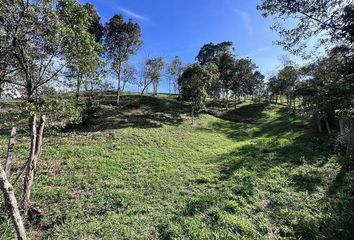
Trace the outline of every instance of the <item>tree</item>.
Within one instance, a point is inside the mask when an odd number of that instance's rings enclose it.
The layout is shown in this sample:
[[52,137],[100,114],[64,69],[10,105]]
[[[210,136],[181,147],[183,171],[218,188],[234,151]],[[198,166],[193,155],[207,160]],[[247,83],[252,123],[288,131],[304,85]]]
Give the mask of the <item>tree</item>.
[[234,66],[233,69],[233,78],[231,84],[231,88],[235,96],[239,97],[244,94],[248,94],[249,95],[253,93],[254,87],[255,84],[253,71],[256,69],[256,65],[253,63],[251,59],[247,58],[241,58],[236,61]]
[[233,52],[232,45],[234,44],[231,42],[224,42],[217,44],[211,43],[205,44],[200,50],[196,58],[198,62],[201,66],[204,66],[211,63],[217,64],[219,60],[221,55],[224,53],[228,53]]
[[273,102],[277,103],[278,101],[278,96],[280,93],[280,85],[276,76],[273,76],[269,78],[267,85],[267,90],[269,97],[269,102]]
[[235,72],[233,71],[235,67],[236,61],[236,59],[233,54],[227,53],[223,53],[220,57],[218,64],[219,72],[223,90],[224,90],[226,99],[226,109],[228,109],[229,103],[229,94],[233,79],[235,78]]
[[296,95],[303,97],[303,104],[305,111],[314,116],[319,131],[322,132],[322,125],[326,125],[327,133],[330,134],[332,127],[337,125],[335,121],[335,110],[342,110],[351,109],[353,105],[354,87],[353,79],[354,67],[354,58],[347,56],[348,52],[348,49],[340,47],[332,50],[328,56],[318,61],[302,68],[302,73],[304,79],[306,79],[296,86]]
[[126,83],[135,84],[137,79],[136,74],[137,76],[137,71],[135,67],[126,62],[122,66],[122,92],[126,91],[125,90]]
[[282,93],[286,95],[287,99],[287,103],[289,104],[289,107],[294,107],[295,110],[295,86],[297,82],[298,78],[298,71],[294,66],[290,65],[289,65],[284,67],[279,71],[277,78],[278,83],[279,82]]
[[[215,79],[215,81],[210,83],[207,87],[207,91],[213,98],[215,100],[220,97],[223,89],[226,94],[226,98],[228,98],[230,76],[226,77],[229,73],[230,68],[225,65],[230,65],[230,58],[234,57],[233,48],[233,42],[222,42],[218,44],[211,43],[205,44],[200,50],[196,58],[199,64],[203,67],[210,66],[214,64],[218,67],[220,79]],[[227,100],[226,105],[228,104]]]
[[253,75],[254,79],[254,87],[253,92],[252,94],[256,93],[259,97],[260,96],[264,94],[264,88],[265,82],[264,84],[265,77],[259,70],[255,71]]
[[131,55],[135,54],[142,44],[141,37],[141,31],[140,27],[138,23],[133,23],[131,19],[127,22],[125,22],[122,15],[114,15],[109,21],[106,25],[104,31],[104,44],[107,52],[107,56],[111,61],[111,67],[115,74],[117,78],[117,106],[120,102],[121,86],[121,69],[123,62],[127,62]]
[[160,81],[161,77],[161,73],[164,67],[164,58],[162,57],[155,57],[157,58],[148,59],[145,64],[144,68],[144,72],[143,74],[146,81],[141,93],[142,95],[147,87],[152,83],[153,85],[153,95],[157,95],[158,93],[158,85]]
[[56,10],[57,5],[56,2],[48,1],[3,1],[0,6],[0,61],[2,72],[0,78],[5,80],[8,84],[15,85],[25,89],[27,100],[33,102],[35,93],[40,87],[57,78],[59,73],[64,69],[71,60],[71,58],[63,59],[65,55],[70,47],[67,40],[68,36],[68,29]]
[[178,84],[178,80],[179,78],[182,74],[184,70],[184,67],[181,58],[178,56],[176,56],[171,62],[168,67],[167,70],[169,78],[169,93],[171,93],[171,81],[174,89],[174,91],[175,95],[178,91],[179,93]]
[[188,103],[191,109],[192,123],[194,125],[194,119],[195,113],[197,113],[204,107],[204,103],[206,98],[206,93],[205,88],[210,78],[206,70],[197,64],[189,65],[178,80],[179,85],[181,90],[180,95],[182,101]]
[[67,59],[72,59],[68,65],[68,69],[72,78],[76,79],[76,97],[78,103],[79,97],[80,89],[84,82],[84,77],[92,77],[96,70],[101,64],[100,55],[103,49],[98,41],[97,37],[89,32],[91,18],[88,14],[86,8],[74,0],[67,0],[63,1],[59,1],[58,8],[58,13],[64,24],[64,28],[67,36],[65,40],[68,46],[67,50],[65,53]]
[[[276,42],[285,48],[295,54],[304,53],[310,38],[320,36],[325,36],[318,39],[319,44],[322,46],[325,44],[331,44],[340,42],[346,45],[353,43],[353,5],[350,0],[329,0],[325,1],[321,0],[309,0],[305,1],[301,0],[262,0],[262,2],[257,8],[261,11],[264,17],[272,16],[277,20],[272,28],[278,32],[282,39]],[[296,25],[292,28],[288,28],[286,22],[286,21],[291,18],[295,19]]]
[[206,91],[208,95],[213,97],[213,101],[215,102],[219,97],[220,99],[220,95],[222,87],[222,82],[220,78],[220,74],[219,69],[217,65],[213,63],[211,63],[204,67],[204,68],[209,74],[210,78],[206,86]]

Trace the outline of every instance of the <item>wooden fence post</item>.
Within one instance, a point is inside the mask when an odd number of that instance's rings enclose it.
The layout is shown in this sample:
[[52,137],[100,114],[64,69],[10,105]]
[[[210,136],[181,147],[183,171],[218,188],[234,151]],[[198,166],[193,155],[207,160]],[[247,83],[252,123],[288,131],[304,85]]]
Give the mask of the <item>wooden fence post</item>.
[[8,179],[10,178],[11,172],[12,162],[14,150],[15,142],[16,131],[16,127],[13,127],[11,133],[8,146],[7,156],[5,166],[5,170],[7,178]]
[[24,225],[19,211],[17,202],[12,185],[11,185],[6,176],[6,175],[5,171],[1,165],[0,166],[0,189],[2,190],[7,208],[8,210],[16,231],[17,237],[20,240],[27,240]]
[[24,187],[21,205],[25,212],[26,216],[31,205],[30,201],[30,197],[32,185],[34,180],[34,176],[38,160],[39,160],[42,148],[43,133],[46,120],[45,115],[42,116],[40,121],[39,130],[37,130],[36,121],[36,115],[32,113],[30,123],[31,121],[31,146],[30,153],[26,168],[24,180]]

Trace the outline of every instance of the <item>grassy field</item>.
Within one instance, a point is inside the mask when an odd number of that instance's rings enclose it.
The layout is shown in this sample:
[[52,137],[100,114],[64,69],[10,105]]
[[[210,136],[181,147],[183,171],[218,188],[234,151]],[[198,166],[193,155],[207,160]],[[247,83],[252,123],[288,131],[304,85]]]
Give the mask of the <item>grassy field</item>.
[[[61,132],[46,134],[42,157],[39,163],[32,197],[35,207],[42,211],[27,223],[32,239],[354,239],[354,173],[341,170],[341,159],[330,154],[326,139],[312,132],[302,120],[294,117],[285,107],[249,102],[241,104],[237,109],[226,112],[214,110],[199,116],[194,127],[182,106],[171,97],[130,96],[122,97],[123,106],[119,108],[108,105],[109,101],[102,101],[103,105],[84,125],[72,127]],[[28,133],[23,132],[19,136],[16,152],[15,171],[20,172],[19,168],[27,156],[29,141]],[[0,237],[7,225],[8,219],[4,209],[0,212]],[[8,136],[2,133],[0,137],[0,156],[4,158]],[[3,239],[13,239],[13,230],[9,227]]]

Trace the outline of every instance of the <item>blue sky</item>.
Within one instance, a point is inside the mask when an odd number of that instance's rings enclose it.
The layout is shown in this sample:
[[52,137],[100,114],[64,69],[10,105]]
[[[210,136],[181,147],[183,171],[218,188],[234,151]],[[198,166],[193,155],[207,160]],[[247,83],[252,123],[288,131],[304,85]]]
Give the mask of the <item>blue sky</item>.
[[[269,28],[272,23],[272,19],[266,19],[261,16],[260,12],[255,9],[260,0],[144,0],[81,0],[82,3],[90,2],[96,7],[102,18],[103,23],[109,20],[114,14],[121,13],[127,18],[130,18],[141,25],[142,31],[142,38],[144,45],[137,55],[130,59],[135,65],[148,55],[151,57],[160,56],[164,56],[168,61],[172,58],[177,55],[181,57],[185,63],[191,63],[195,61],[195,57],[203,44],[211,42],[217,43],[224,41],[232,41],[235,47],[236,55],[240,57],[248,56],[252,58],[262,72],[267,75],[279,65],[279,57],[287,53],[283,51],[281,47],[272,44],[273,41],[278,39],[278,35]],[[164,92],[168,91],[168,85],[165,79],[160,85],[160,91]]]

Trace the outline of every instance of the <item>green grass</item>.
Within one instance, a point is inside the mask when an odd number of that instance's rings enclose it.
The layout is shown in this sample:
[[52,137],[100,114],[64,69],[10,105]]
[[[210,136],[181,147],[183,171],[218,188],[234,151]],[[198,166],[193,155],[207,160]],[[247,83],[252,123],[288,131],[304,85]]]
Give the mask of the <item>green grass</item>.
[[[72,127],[60,133],[47,134],[35,181],[32,197],[35,207],[42,210],[42,215],[27,223],[33,239],[354,239],[354,173],[341,170],[341,158],[330,154],[326,140],[309,129],[297,128],[303,120],[293,117],[286,108],[272,105],[244,103],[236,110],[212,112],[214,116],[206,114],[200,115],[195,125],[191,126],[191,120],[184,109],[172,97],[162,96],[157,98],[145,96],[141,98],[131,95],[122,98],[123,106],[118,108],[109,105],[110,97],[101,100],[104,105],[85,125]],[[29,137],[21,133],[16,148],[16,172],[27,157]],[[0,135],[1,156],[5,156],[6,135]],[[13,230],[9,227],[5,239],[13,239]],[[0,217],[4,227],[8,220],[3,211]]]

